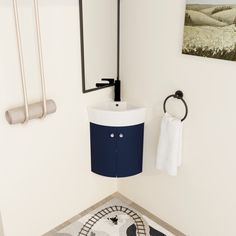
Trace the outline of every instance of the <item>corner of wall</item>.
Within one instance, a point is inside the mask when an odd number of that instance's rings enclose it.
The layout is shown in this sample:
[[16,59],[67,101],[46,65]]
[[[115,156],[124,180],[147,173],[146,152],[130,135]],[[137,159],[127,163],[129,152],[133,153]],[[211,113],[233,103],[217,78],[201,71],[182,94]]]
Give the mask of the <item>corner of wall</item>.
[[2,221],[1,212],[0,214],[0,236],[4,236],[3,226]]

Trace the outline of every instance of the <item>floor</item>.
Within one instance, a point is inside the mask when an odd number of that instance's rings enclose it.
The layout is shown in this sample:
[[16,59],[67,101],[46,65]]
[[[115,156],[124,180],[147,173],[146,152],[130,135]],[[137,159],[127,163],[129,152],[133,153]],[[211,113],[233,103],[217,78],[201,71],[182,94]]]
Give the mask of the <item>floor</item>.
[[43,235],[44,236],[117,236],[161,236],[186,236],[184,234],[136,204],[119,193],[114,193],[114,194],[101,201],[88,209],[75,216],[71,219],[62,224],[51,231]]

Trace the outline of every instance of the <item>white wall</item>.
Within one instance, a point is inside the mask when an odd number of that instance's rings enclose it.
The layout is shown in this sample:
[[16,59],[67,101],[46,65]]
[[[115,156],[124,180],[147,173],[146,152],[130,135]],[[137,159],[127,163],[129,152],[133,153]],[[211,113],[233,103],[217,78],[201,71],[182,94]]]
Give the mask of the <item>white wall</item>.
[[[78,0],[40,0],[40,9],[42,24],[42,33],[45,61],[45,71],[48,96],[56,101],[58,108],[57,113],[47,117],[45,121],[35,120],[25,125],[9,126],[5,119],[4,114],[7,109],[23,104],[18,57],[17,52],[12,5],[12,1],[6,0],[0,0],[0,105],[0,209],[2,216],[5,236],[39,236],[110,194],[116,190],[116,183],[114,179],[104,178],[90,173],[89,129],[86,108],[90,103],[106,100],[112,96],[112,90],[108,89],[83,95],[81,85],[80,56]],[[37,64],[33,11],[31,0],[19,0],[24,52],[30,101],[34,102],[40,99],[39,75]]]
[[[185,5],[185,0],[174,1],[170,0],[122,0],[122,67],[121,78],[125,81],[124,92],[125,97],[128,101],[140,104],[149,108],[145,130],[144,171],[142,175],[119,181],[119,191],[190,236],[209,236],[236,235],[235,221],[236,217],[236,192],[235,188],[236,170],[236,152],[235,148],[236,132],[236,111],[235,107],[236,95],[235,91],[236,83],[236,63],[232,62],[181,55],[181,51]],[[177,177],[173,178],[161,173],[154,168],[157,143],[159,131],[160,119],[163,113],[162,108],[163,101],[167,95],[173,93],[177,89],[183,89],[190,112],[184,126],[183,164]],[[174,112],[179,110],[175,105],[170,111]]]

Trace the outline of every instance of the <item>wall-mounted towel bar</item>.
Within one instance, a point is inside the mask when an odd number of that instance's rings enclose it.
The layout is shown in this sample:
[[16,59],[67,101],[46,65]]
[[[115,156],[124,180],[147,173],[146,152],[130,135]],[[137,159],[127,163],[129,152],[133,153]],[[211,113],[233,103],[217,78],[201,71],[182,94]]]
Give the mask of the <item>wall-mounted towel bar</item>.
[[163,107],[165,114],[166,112],[166,103],[168,99],[172,97],[178,99],[179,99],[184,103],[185,109],[186,110],[185,113],[184,117],[180,120],[183,122],[187,117],[188,113],[188,108],[187,104],[183,98],[184,95],[182,91],[179,90],[174,93],[176,94],[169,95],[164,101]]
[[18,11],[18,7],[17,0],[13,0],[14,15],[16,32],[17,43],[21,74],[22,87],[24,99],[24,106],[11,109],[6,112],[6,118],[9,123],[10,124],[25,123],[32,119],[39,118],[45,118],[49,114],[56,112],[56,105],[54,101],[46,99],[46,90],[44,72],[43,60],[42,45],[40,27],[38,0],[34,0],[34,6],[35,20],[37,32],[37,42],[39,59],[40,77],[41,81],[42,97],[42,101],[33,104],[29,104],[28,100],[27,91],[26,79],[25,74],[25,70],[23,52],[22,46],[20,26],[19,22]]

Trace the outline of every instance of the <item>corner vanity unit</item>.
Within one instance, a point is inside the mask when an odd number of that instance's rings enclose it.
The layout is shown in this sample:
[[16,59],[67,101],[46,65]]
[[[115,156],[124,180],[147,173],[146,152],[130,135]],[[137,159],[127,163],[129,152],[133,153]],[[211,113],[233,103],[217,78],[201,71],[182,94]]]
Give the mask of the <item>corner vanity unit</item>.
[[124,102],[108,102],[100,104],[88,108],[88,112],[90,124],[90,133],[91,155],[91,168],[93,173],[109,177],[126,177],[138,174],[142,172],[143,154],[144,120],[145,122],[145,108],[134,106]]

